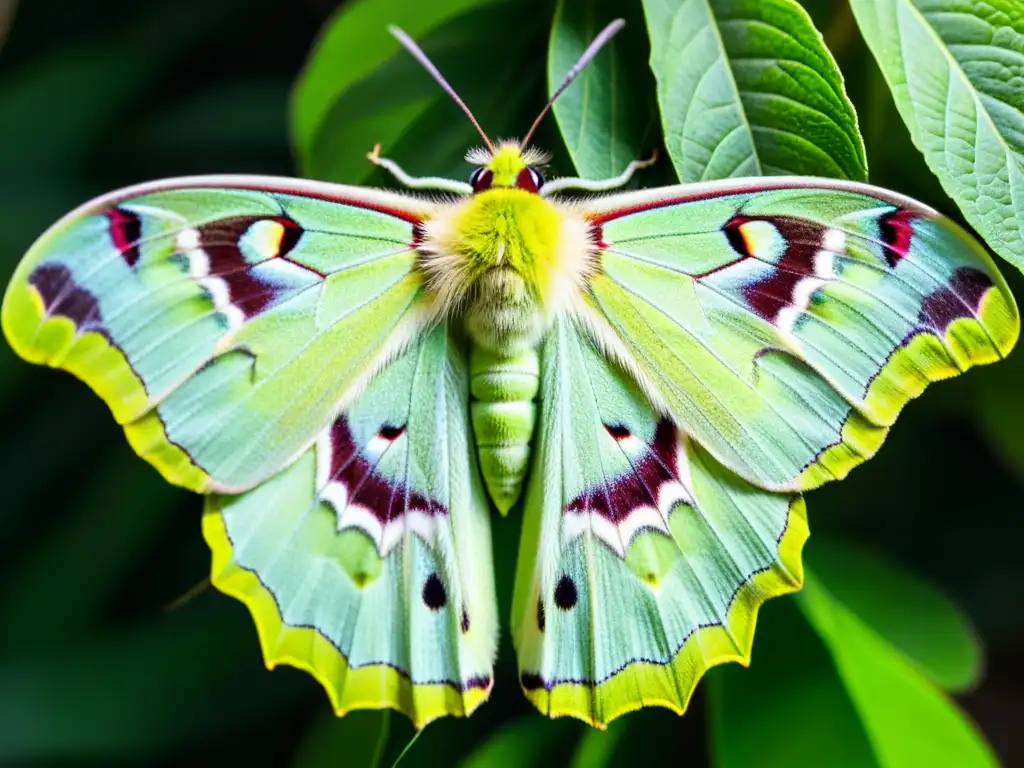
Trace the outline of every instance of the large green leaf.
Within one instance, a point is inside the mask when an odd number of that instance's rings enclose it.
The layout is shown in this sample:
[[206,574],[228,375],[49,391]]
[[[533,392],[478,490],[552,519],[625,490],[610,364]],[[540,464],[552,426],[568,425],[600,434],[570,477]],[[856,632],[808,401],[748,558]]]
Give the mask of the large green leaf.
[[881,67],[913,139],[948,194],[955,200],[966,218],[1000,255],[1024,269],[1024,87],[1024,12],[1020,0],[989,0],[983,3],[966,0],[850,0],[858,24]]
[[809,545],[806,554],[807,562],[830,593],[863,622],[912,662],[935,683],[949,691],[963,691],[977,683],[983,671],[983,654],[979,638],[968,620],[936,587],[899,567],[881,555],[851,544],[817,536]]
[[[350,183],[373,181],[393,187],[394,181],[367,161],[366,153],[379,142],[383,153],[415,174],[464,174],[463,156],[469,147],[481,143],[475,129],[415,59],[404,48],[337,97],[322,115],[321,128],[302,159],[304,173],[310,176]],[[539,74],[523,66],[539,22],[534,19],[521,20],[521,9],[501,3],[471,10],[417,41],[442,72],[451,77],[452,83],[488,131],[495,136],[513,126],[526,130],[521,109],[527,90]],[[490,29],[506,29],[502,56],[494,56]]]
[[968,768],[997,765],[996,757],[975,726],[959,709],[898,651],[833,595],[808,568],[804,589],[796,598],[805,615],[827,647],[865,728],[881,765],[896,768],[927,766],[931,768]]
[[729,664],[711,669],[707,678],[709,701],[709,733],[714,768],[817,768],[821,766],[851,766],[869,768],[878,764],[866,732],[823,643],[803,619],[792,598],[772,602],[761,610],[750,668]]
[[866,176],[865,155],[854,112],[844,91],[842,78],[834,61],[806,13],[794,0],[643,0],[652,49],[651,66],[655,74],[666,147],[682,182],[741,176],[796,174],[862,179]]
[[[602,179],[617,175],[631,162],[650,150],[642,145],[652,121],[648,97],[650,74],[639,64],[645,54],[642,19],[635,12],[623,30],[618,33],[592,61],[553,105],[553,110],[570,156],[578,172],[589,178]],[[547,71],[549,93],[553,92],[596,34],[622,10],[618,5],[604,0],[560,0],[555,11],[548,50]]]
[[[387,23],[399,25],[414,38],[419,38],[470,9],[491,4],[493,0],[357,0],[342,5],[324,28],[295,87],[291,111],[291,134],[300,167],[307,174],[315,143],[334,104],[345,91],[380,67],[400,49],[400,43],[384,28]],[[382,101],[388,100],[387,91],[378,94]]]

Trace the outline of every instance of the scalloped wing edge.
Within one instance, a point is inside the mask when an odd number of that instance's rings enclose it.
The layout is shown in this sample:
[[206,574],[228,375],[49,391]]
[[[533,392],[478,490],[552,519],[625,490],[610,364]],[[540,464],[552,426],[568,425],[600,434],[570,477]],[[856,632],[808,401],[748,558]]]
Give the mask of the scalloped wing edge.
[[[981,300],[978,318],[957,318],[946,328],[943,339],[931,332],[919,332],[895,349],[869,385],[864,401],[866,410],[874,407],[891,416],[890,425],[878,425],[871,421],[857,408],[852,409],[841,429],[841,441],[825,447],[796,479],[801,490],[811,490],[833,480],[842,480],[853,469],[874,456],[881,447],[893,422],[908,403],[920,396],[930,384],[957,376],[974,366],[992,364],[1005,358],[1017,342],[1020,326],[1019,316],[1006,301],[1004,293],[1010,295],[1006,286],[998,283],[989,288]],[[985,343],[973,343],[979,331],[985,336]],[[992,337],[991,332],[1000,329],[1006,331],[1001,338]]]
[[212,552],[211,583],[219,591],[242,602],[249,610],[256,628],[265,665],[269,671],[282,664],[301,669],[314,677],[325,690],[336,715],[341,716],[355,709],[393,709],[408,716],[418,731],[434,720],[447,715],[466,716],[472,714],[489,696],[494,680],[485,688],[468,687],[461,691],[452,683],[415,684],[394,668],[382,663],[351,668],[339,649],[312,627],[289,626],[283,622],[275,599],[256,574],[235,564],[232,554],[232,547],[215,496],[206,496],[202,521],[203,536]]
[[[663,664],[640,660],[630,662],[617,672],[596,684],[566,682],[531,690],[521,687],[528,700],[542,713],[552,717],[571,716],[602,730],[617,717],[648,706],[664,707],[681,716],[685,713],[696,687],[707,670],[719,664],[736,662],[749,667],[758,614],[762,605],[770,599],[799,591],[803,584],[802,550],[810,534],[803,495],[795,494],[789,506],[786,529],[780,540],[776,564],[753,575],[738,588],[731,602],[726,620],[729,632],[720,623],[701,627],[687,637],[670,662]],[[601,716],[596,718],[593,703],[598,698],[603,700]],[[636,696],[636,691],[644,692],[641,698]],[[738,649],[730,635],[738,640]]]
[[[135,453],[155,467],[168,482],[200,493],[206,490],[210,476],[193,462],[186,452],[169,439],[159,415],[151,410],[131,422],[128,415],[138,411],[148,400],[144,386],[121,350],[102,333],[89,330],[79,333],[77,325],[67,316],[46,316],[42,298],[37,290],[27,282],[12,281],[3,304],[2,325],[7,341],[18,355],[29,362],[67,371],[85,383],[107,405],[115,419],[124,429],[128,441]],[[25,343],[17,328],[37,328],[36,340],[30,345]]]

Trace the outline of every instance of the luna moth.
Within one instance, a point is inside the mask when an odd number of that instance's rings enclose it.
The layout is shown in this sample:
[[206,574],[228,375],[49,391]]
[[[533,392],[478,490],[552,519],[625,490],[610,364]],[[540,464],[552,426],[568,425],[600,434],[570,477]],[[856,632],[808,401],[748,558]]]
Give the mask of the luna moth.
[[[391,29],[471,119],[486,145],[466,155],[475,168],[467,182],[410,176],[375,150],[368,157],[417,194],[273,177],[231,175],[178,178],[132,186],[90,201],[58,221],[30,248],[10,281],[2,306],[3,333],[19,356],[76,374],[107,403],[134,450],[173,483],[206,495],[201,528],[213,554],[211,583],[249,606],[267,664],[300,666],[321,681],[338,715],[356,708],[396,708],[420,727],[443,715],[469,715],[491,692],[499,624],[492,567],[491,514],[520,514],[523,526],[510,620],[523,692],[542,713],[577,717],[598,727],[640,706],[661,705],[683,713],[702,673],[713,664],[749,660],[757,612],[766,600],[801,588],[801,549],[809,533],[802,493],[839,478],[876,453],[903,406],[930,383],[1006,356],[1020,332],[1015,301],[984,247],[950,220],[919,202],[866,184],[804,177],[749,178],[615,193],[646,161],[634,162],[615,180],[544,179],[546,155],[528,144],[548,105],[521,141],[492,142],[442,76],[403,32]],[[554,94],[556,98],[623,22],[617,21],[596,38]]]

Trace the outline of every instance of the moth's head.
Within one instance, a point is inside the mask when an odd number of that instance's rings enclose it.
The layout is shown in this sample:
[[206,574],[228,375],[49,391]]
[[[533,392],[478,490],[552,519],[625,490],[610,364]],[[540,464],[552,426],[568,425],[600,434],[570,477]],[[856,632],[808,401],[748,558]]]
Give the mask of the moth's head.
[[469,181],[475,194],[494,188],[517,188],[530,192],[537,193],[546,181],[539,167],[548,162],[549,156],[545,152],[529,147],[521,147],[519,143],[514,141],[501,141],[492,150],[488,148],[475,148],[466,155],[466,161],[477,166],[470,174]]

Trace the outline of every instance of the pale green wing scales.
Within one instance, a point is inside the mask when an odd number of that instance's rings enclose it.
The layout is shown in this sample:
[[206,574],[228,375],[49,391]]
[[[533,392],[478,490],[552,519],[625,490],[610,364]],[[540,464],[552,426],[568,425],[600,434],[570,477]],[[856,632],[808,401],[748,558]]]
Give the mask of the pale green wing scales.
[[806,490],[840,477],[875,453],[904,404],[931,382],[1004,357],[1018,339],[1019,317],[1013,296],[983,247],[951,221],[917,202],[867,185],[832,180],[783,177],[692,185],[629,193],[589,201],[583,206],[601,253],[579,315],[607,351],[630,366],[651,401],[675,417],[681,427],[725,465],[761,487],[777,490]]
[[4,332],[14,349],[29,361],[65,368],[86,381],[108,403],[136,450],[171,481],[198,491],[243,491],[263,481],[295,459],[375,370],[412,340],[423,325],[420,278],[413,270],[419,222],[432,211],[432,204],[397,194],[296,180],[238,176],[175,179],[122,190],[93,201],[63,218],[36,242],[18,268],[6,292],[2,314]]
[[486,699],[491,687],[497,631],[488,506],[470,437],[468,372],[465,356],[444,325],[438,325],[386,368],[293,465],[258,487],[239,496],[208,495],[202,528],[214,554],[213,585],[246,603],[254,617],[268,667],[284,662],[308,670],[324,685],[338,714],[357,708],[394,708],[407,714],[418,728],[444,714],[467,715]]
[[600,727],[622,713],[648,705],[662,705],[682,713],[703,671],[725,661],[748,662],[758,608],[766,599],[799,589],[802,579],[800,552],[808,533],[801,495],[761,491],[726,468],[668,418],[657,413],[627,374],[617,368],[573,321],[561,317],[545,339],[541,352],[541,393],[534,459],[525,496],[524,523],[515,588],[512,623],[522,686],[529,699],[546,715],[572,715]]

